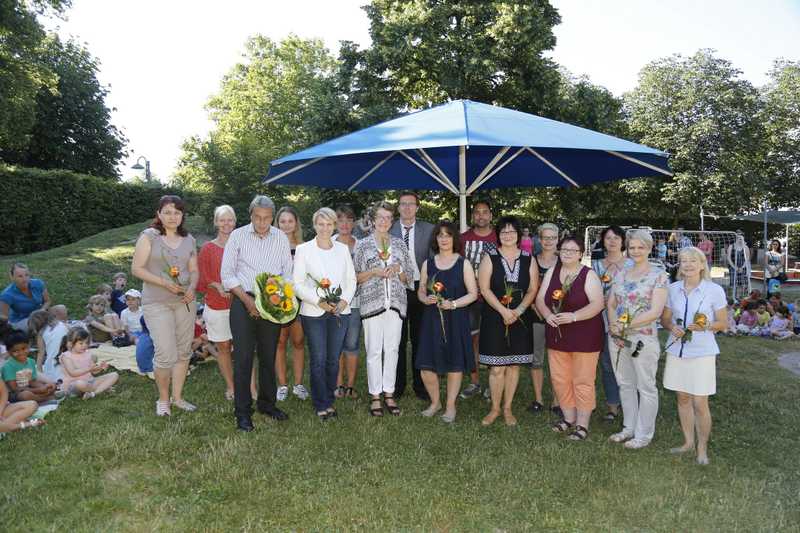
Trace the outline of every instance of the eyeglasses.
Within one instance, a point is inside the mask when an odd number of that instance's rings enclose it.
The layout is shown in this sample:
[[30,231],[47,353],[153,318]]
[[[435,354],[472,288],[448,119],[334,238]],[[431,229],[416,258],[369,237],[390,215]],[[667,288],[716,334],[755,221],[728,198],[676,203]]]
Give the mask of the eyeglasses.
[[580,249],[565,249],[563,248],[558,251],[562,254],[579,254],[581,253]]
[[631,357],[634,358],[638,357],[641,350],[644,346],[643,340],[639,340],[636,344],[635,346],[635,350],[631,353]]
[[545,236],[541,237],[541,240],[546,241],[557,241],[557,236]]
[[501,232],[500,230],[500,235],[516,235],[518,231],[514,230],[502,230]]
[[375,215],[375,219],[378,220],[387,221],[391,221],[393,217],[390,215]]
[[415,207],[417,206],[416,202],[399,202],[399,206],[402,207]]

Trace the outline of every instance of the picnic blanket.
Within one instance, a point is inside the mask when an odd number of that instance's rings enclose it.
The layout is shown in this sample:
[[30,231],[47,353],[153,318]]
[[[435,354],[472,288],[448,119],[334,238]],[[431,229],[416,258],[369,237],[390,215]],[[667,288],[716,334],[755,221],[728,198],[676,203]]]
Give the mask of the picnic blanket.
[[140,375],[146,375],[153,379],[152,373],[143,374],[138,367],[136,359],[136,346],[118,347],[113,346],[110,342],[100,344],[97,348],[92,349],[93,354],[96,355],[98,362],[105,362],[112,366],[118,370],[128,370]]

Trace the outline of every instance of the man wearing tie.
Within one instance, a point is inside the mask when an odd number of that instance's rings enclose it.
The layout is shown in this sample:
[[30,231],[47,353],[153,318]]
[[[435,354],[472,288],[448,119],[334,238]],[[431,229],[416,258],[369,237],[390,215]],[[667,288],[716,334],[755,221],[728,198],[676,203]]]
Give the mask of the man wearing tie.
[[403,191],[399,197],[399,220],[395,222],[390,230],[390,234],[403,239],[413,259],[414,273],[414,290],[407,290],[408,304],[408,309],[403,323],[400,343],[395,390],[394,394],[396,398],[402,397],[406,385],[407,361],[407,342],[411,342],[411,366],[413,373],[413,388],[417,397],[424,400],[429,399],[420,375],[420,371],[415,368],[415,364],[417,355],[418,335],[423,306],[418,300],[417,293],[420,277],[420,267],[425,260],[431,257],[431,243],[433,236],[434,225],[428,222],[417,220],[416,215],[419,205],[419,199],[416,193],[409,191]]

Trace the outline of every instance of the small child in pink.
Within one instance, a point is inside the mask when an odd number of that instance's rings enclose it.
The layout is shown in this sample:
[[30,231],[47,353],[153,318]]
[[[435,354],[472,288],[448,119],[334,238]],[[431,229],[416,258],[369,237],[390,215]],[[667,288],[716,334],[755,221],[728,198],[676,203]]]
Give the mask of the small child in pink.
[[63,378],[62,389],[72,396],[82,395],[84,400],[89,399],[109,389],[117,382],[119,377],[116,372],[110,372],[101,376],[97,375],[109,368],[107,363],[96,363],[89,351],[90,335],[88,331],[82,327],[75,327],[70,329],[64,340],[64,346],[67,350],[61,354],[60,359],[63,370]]
[[786,316],[788,313],[788,309],[783,307],[776,309],[775,313],[769,323],[769,332],[771,337],[777,339],[786,339],[794,336],[791,326],[791,321]]

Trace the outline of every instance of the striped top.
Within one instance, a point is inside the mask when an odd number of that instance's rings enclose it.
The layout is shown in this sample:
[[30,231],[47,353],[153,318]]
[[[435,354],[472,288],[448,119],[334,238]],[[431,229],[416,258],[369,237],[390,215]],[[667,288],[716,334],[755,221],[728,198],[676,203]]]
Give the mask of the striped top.
[[221,277],[224,288],[229,291],[240,286],[247,292],[253,292],[256,275],[266,272],[277,275],[281,275],[286,279],[290,279],[292,272],[292,259],[288,237],[276,227],[271,226],[267,234],[261,237],[254,231],[252,223],[235,230],[231,233],[224,250],[221,268]]

